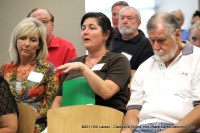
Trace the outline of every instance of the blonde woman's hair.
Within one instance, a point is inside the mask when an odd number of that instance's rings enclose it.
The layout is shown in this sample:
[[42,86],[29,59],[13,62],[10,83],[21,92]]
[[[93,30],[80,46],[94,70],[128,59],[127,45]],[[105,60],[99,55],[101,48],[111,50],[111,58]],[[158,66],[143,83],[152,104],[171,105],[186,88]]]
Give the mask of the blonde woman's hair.
[[36,52],[36,56],[34,60],[36,61],[40,59],[45,59],[48,55],[47,45],[46,40],[46,29],[42,22],[34,18],[30,17],[31,18],[26,18],[24,19],[17,25],[12,33],[11,39],[10,42],[10,46],[9,51],[11,59],[11,60],[15,65],[19,65],[20,61],[19,54],[19,52],[17,48],[17,40],[20,36],[21,37],[29,35],[33,35],[37,33],[38,33],[39,37],[39,48]]
[[194,23],[190,28],[190,33],[191,31],[191,30],[195,28],[199,30],[200,30],[200,21],[198,21]]

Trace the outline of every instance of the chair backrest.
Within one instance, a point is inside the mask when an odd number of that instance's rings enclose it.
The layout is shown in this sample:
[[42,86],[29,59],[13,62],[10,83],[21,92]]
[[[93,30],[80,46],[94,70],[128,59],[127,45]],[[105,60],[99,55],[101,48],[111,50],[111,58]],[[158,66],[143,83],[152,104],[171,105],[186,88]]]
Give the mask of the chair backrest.
[[62,101],[62,107],[67,106],[74,105],[78,105],[95,104],[95,94],[94,92],[89,85],[87,81],[84,77],[78,77],[80,78],[76,78],[69,80],[63,82],[63,86]]
[[18,133],[33,133],[34,129],[34,127],[36,119],[36,113],[37,115],[36,109],[26,104],[22,103],[17,103],[18,108],[19,112],[18,123]]
[[131,76],[130,83],[128,85],[129,89],[131,86],[131,81],[136,71],[137,70],[133,70],[132,68],[131,72]]
[[47,115],[48,133],[120,133],[120,125],[122,124],[122,120],[124,115],[123,113],[115,109],[108,107],[96,105],[77,105],[75,106],[70,106],[53,109],[49,109],[47,113]]

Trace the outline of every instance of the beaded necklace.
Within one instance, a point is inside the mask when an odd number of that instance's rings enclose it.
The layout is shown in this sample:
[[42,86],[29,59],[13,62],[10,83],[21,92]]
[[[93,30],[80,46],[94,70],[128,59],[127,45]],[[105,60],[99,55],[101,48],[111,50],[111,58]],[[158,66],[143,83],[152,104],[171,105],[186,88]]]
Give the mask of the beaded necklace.
[[24,75],[28,72],[26,71],[30,71],[31,70],[31,66],[28,66],[26,69],[22,70],[18,67],[17,70],[18,73],[22,73],[22,75]]
[[99,63],[99,61],[100,63],[103,58],[103,56],[104,58],[109,51],[107,50],[98,61],[94,64],[89,65],[89,64],[86,63],[86,60],[87,56],[85,59],[85,65],[89,67],[90,68],[92,68],[94,65]]

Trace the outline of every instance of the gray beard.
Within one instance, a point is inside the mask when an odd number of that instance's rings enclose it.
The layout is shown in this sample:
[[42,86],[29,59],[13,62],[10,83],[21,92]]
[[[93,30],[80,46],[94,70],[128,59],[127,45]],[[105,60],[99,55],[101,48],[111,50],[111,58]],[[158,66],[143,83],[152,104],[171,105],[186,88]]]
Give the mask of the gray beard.
[[134,32],[133,31],[133,30],[129,28],[125,27],[121,28],[119,28],[120,33],[123,35],[128,35]]
[[154,53],[156,57],[157,58],[162,61],[165,62],[166,62],[172,59],[172,57],[173,59],[175,55],[177,50],[178,50],[178,46],[179,45],[175,44],[175,47],[170,51],[166,53],[162,52],[154,51]]

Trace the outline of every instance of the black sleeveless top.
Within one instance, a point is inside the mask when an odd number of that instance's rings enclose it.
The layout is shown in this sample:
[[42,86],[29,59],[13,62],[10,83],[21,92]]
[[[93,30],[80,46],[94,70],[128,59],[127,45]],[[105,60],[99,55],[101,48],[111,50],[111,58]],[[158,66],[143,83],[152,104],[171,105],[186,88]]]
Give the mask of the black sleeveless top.
[[4,76],[0,75],[0,115],[3,115],[11,113],[17,113],[18,115],[18,110],[17,105],[13,96],[10,90],[9,86],[7,82],[3,77]]

